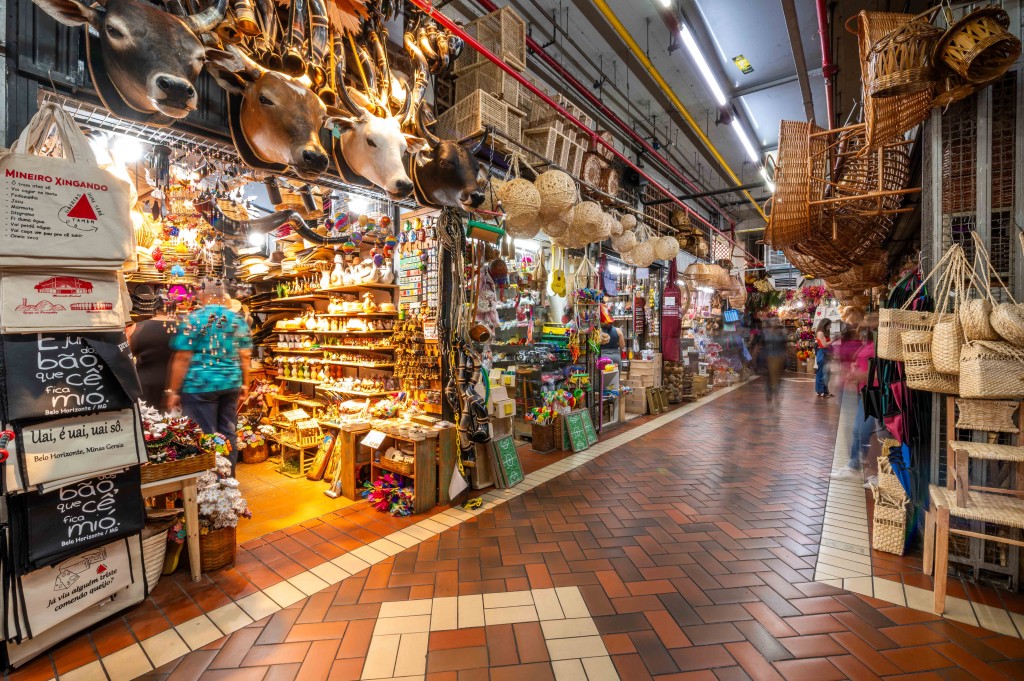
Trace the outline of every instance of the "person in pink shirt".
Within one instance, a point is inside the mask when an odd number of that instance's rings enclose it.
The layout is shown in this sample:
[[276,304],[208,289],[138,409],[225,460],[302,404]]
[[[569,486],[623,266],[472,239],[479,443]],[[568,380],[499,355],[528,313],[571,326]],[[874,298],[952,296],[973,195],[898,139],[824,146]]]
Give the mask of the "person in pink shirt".
[[849,360],[847,366],[847,380],[857,387],[857,412],[854,420],[850,451],[850,460],[846,466],[832,472],[831,477],[837,479],[852,479],[860,477],[863,461],[871,445],[871,440],[877,428],[877,420],[872,416],[866,416],[860,391],[866,385],[870,361],[874,356],[875,346],[871,339],[871,330],[865,326],[860,328],[857,339],[849,342],[850,346],[844,354]]

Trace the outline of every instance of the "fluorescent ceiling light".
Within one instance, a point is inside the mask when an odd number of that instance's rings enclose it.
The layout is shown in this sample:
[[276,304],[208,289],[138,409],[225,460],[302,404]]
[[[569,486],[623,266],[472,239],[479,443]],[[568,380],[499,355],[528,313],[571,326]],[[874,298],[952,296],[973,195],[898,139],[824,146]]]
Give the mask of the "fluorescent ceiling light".
[[266,235],[261,233],[255,232],[251,232],[248,239],[250,244],[255,247],[261,247],[265,244],[266,240]]
[[727,102],[725,94],[714,75],[701,50],[687,26],[681,23],[680,29],[680,33],[684,43],[692,59],[697,66],[711,92],[719,106],[725,106]]
[[776,185],[772,181],[768,175],[766,168],[762,167],[760,170],[760,173],[766,182],[768,188],[771,193],[775,193]]
[[541,244],[531,239],[514,239],[513,242],[515,248],[531,252],[537,252],[541,250]]
[[732,128],[744,147],[751,162],[756,164],[760,164],[760,155],[753,145],[751,141],[739,120],[734,118],[731,124]]
[[661,0],[661,4],[666,8],[671,7],[672,1],[673,0]]
[[358,215],[365,214],[369,207],[369,201],[364,197],[350,193],[348,200],[348,209],[349,211]]

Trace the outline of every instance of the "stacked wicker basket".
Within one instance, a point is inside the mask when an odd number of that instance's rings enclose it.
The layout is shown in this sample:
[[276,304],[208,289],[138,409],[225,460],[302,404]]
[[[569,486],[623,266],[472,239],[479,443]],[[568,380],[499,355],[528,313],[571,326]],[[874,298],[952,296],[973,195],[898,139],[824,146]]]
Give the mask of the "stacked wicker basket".
[[[475,50],[466,50],[456,63],[455,103],[438,117],[437,132],[443,137],[456,140],[478,135],[489,127],[498,132],[493,142],[495,146],[510,151],[523,140],[523,123],[527,115],[524,109],[529,103],[526,93],[518,81]],[[513,9],[506,7],[482,17],[466,25],[467,33],[513,68],[522,71],[526,66],[526,43],[525,22]]]
[[[579,177],[592,186],[600,187],[601,167],[597,167],[596,172],[592,161],[585,167],[585,154],[589,141],[586,135],[567,122],[561,114],[538,97],[533,97],[530,103],[528,117],[523,136],[524,145],[561,167],[574,176]],[[552,99],[577,119],[591,129],[595,122],[578,107],[561,94],[553,94]]]

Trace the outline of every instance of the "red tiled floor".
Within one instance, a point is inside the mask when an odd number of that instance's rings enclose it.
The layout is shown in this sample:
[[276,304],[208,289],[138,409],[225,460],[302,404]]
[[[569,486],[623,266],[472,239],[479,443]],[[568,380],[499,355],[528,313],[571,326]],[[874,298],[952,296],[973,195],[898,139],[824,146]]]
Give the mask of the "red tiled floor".
[[[220,649],[189,654],[181,664],[206,665],[208,678],[231,678],[229,672],[261,674],[260,678],[359,678],[380,601],[565,586],[578,586],[622,680],[742,679],[995,678],[1024,677],[1024,642],[810,582],[822,524],[839,404],[807,398],[807,385],[786,382],[780,407],[767,409],[759,385],[746,386],[516,498],[227,638]],[[91,634],[97,650],[108,651],[133,640],[128,631],[157,631],[161,621],[258,587],[274,571],[324,544],[345,550],[406,525],[357,505],[247,543],[235,568],[211,575],[203,584],[164,583],[146,604]],[[536,624],[499,626],[431,634],[426,678],[441,681],[517,678],[546,679],[550,670]],[[58,650],[19,673],[30,681],[52,675],[52,661],[72,663],[82,652]],[[913,561],[880,559],[879,566],[909,583],[924,583],[903,567]],[[170,673],[162,670],[149,675],[155,681]]]

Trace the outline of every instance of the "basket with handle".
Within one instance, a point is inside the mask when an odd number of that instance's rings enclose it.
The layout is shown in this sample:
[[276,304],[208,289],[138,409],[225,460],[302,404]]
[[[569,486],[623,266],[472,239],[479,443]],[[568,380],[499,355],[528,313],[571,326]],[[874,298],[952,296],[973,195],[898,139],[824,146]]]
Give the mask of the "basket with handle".
[[1002,76],[1014,63],[1021,54],[1021,41],[1007,30],[1011,21],[1008,13],[1000,7],[994,5],[973,10],[954,23],[947,12],[947,21],[951,24],[935,45],[933,59],[968,82],[978,84],[991,81]]
[[957,244],[952,247],[943,285],[936,299],[936,322],[933,328],[931,345],[933,367],[940,373],[952,376],[959,375],[960,351],[963,339],[963,331],[960,319],[960,304],[964,297],[964,287],[970,279],[970,266],[961,247]]
[[[926,120],[929,114],[934,93],[934,87],[927,87],[914,92],[879,98],[868,96],[865,100],[866,148],[872,149],[881,144],[892,141]],[[867,93],[872,91],[874,73],[871,63],[872,48],[888,35],[914,20],[916,15],[899,13],[862,11],[847,22],[846,29],[857,36],[861,68],[861,80]]]
[[765,236],[765,241],[775,248],[794,246],[812,236],[818,228],[816,221],[811,221],[810,206],[811,177],[818,174],[811,164],[814,158],[824,163],[825,138],[812,133],[824,131],[811,122],[780,121],[779,143],[776,175],[776,190],[771,201],[771,217]]
[[932,358],[932,331],[927,329],[922,331],[905,331],[901,333],[906,381],[907,386],[912,389],[938,393],[955,394],[959,393],[959,380],[957,376],[940,373],[935,368]]
[[967,398],[1012,399],[1024,398],[1024,351],[1009,343],[998,341],[967,341],[961,349],[960,396]]
[[872,549],[903,556],[906,546],[907,514],[906,510],[909,499],[904,495],[900,496],[894,495],[876,486],[872,486],[872,492],[875,500],[872,524]]
[[202,572],[210,572],[234,563],[237,554],[236,527],[225,527],[200,534],[200,546],[201,568]]
[[936,77],[932,62],[932,52],[943,31],[932,24],[930,18],[937,12],[935,8],[914,18],[885,36],[870,47],[868,63],[872,75],[869,91],[870,97],[881,98],[911,94],[930,89]]
[[928,274],[900,308],[883,308],[879,310],[879,324],[876,345],[876,356],[882,359],[904,361],[901,333],[908,331],[932,331],[938,319],[938,312],[918,311],[909,309],[919,294],[934,277],[939,276],[938,289],[943,290],[943,279],[947,264],[956,256],[959,246],[953,246]]

